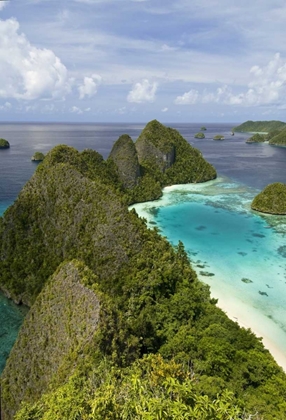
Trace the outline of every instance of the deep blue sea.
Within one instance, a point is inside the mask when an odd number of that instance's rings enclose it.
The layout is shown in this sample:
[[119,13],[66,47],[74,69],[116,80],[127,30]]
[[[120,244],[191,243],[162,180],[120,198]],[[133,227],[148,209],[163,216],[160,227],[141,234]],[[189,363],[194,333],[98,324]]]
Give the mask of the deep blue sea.
[[[200,149],[206,159],[216,167],[219,179],[207,183],[188,186],[167,188],[161,200],[143,205],[137,206],[138,213],[147,217],[151,226],[156,225],[167,238],[175,245],[181,239],[200,278],[210,285],[213,295],[232,306],[232,313],[238,314],[241,323],[249,324],[278,347],[281,352],[286,352],[286,223],[283,217],[260,216],[250,210],[250,202],[256,193],[270,183],[279,181],[286,183],[286,148],[277,147],[266,144],[245,144],[249,135],[237,133],[231,137],[231,129],[235,124],[196,123],[198,124],[167,124],[177,129],[194,146]],[[121,134],[128,133],[135,141],[145,124],[27,124],[0,124],[0,136],[8,140],[11,146],[9,150],[0,150],[0,215],[15,200],[22,187],[32,175],[37,164],[30,160],[35,151],[47,152],[56,144],[66,144],[81,150],[91,147],[107,158],[113,144]],[[0,325],[0,370],[4,363],[23,318],[21,310],[4,299],[0,304],[0,319],[4,320]],[[195,139],[194,135],[202,125],[206,126],[205,139]],[[224,141],[213,141],[213,135],[222,134],[226,137]],[[265,328],[259,328],[263,324]]]

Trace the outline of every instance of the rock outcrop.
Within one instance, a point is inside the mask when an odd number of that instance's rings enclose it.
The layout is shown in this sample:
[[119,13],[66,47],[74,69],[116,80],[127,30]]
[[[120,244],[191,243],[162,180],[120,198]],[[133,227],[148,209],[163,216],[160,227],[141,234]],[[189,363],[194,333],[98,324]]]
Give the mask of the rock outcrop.
[[1,420],[12,419],[22,401],[33,402],[40,398],[42,394],[46,392],[51,383],[59,380],[58,376],[61,375],[61,381],[65,380],[67,376],[71,375],[74,368],[72,360],[68,364],[70,368],[68,372],[62,370],[63,363],[67,364],[67,359],[73,355],[79,357],[84,348],[92,339],[98,327],[100,310],[100,300],[96,293],[86,286],[94,279],[93,273],[79,261],[71,261],[60,266],[50,279],[30,310],[21,328],[18,339],[11,352],[2,376],[2,411]]
[[133,141],[130,136],[126,134],[119,137],[119,138],[114,144],[109,156],[109,159],[112,159],[115,163],[118,169],[119,177],[122,182],[123,186],[128,189],[133,188],[139,183],[140,173],[140,167],[136,150],[135,145]]

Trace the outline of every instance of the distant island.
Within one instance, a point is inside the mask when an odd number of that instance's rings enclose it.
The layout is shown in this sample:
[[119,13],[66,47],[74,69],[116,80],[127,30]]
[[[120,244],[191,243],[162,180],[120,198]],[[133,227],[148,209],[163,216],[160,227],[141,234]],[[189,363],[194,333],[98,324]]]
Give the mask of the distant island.
[[260,193],[254,198],[251,204],[251,208],[254,210],[265,213],[276,215],[286,215],[286,185],[278,182],[279,183],[274,183],[269,185]]
[[44,160],[45,156],[42,152],[35,152],[33,156],[31,158],[32,161],[39,162]]
[[274,120],[268,121],[255,121],[249,120],[233,128],[234,133],[235,132],[252,132],[267,133],[271,131],[277,130],[281,130],[285,128],[286,128],[286,123],[279,121]]
[[0,149],[5,149],[10,148],[10,145],[8,141],[2,138],[0,138]]
[[225,138],[223,135],[219,134],[217,136],[216,134],[213,138],[213,140],[224,140]]
[[247,141],[247,143],[269,142],[270,145],[286,146],[286,123],[284,122],[274,120],[272,121],[253,121],[249,120],[240,125],[233,128],[233,131],[240,132],[244,132],[255,133],[255,136],[250,137]]
[[245,143],[261,143],[266,141],[266,136],[258,133],[256,133],[245,141],[247,142]]
[[205,134],[201,132],[199,132],[195,134],[194,137],[195,138],[200,139],[204,139],[205,138]]
[[206,131],[208,129],[204,126],[203,126],[199,129],[202,131]]

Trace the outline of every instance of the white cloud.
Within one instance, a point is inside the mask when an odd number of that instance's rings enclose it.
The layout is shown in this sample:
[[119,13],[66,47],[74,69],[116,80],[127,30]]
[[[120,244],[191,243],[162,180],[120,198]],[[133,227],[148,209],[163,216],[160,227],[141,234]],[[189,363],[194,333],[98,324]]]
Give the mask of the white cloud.
[[278,105],[280,106],[286,103],[286,61],[281,59],[280,55],[278,52],[271,61],[266,66],[262,67],[256,65],[251,67],[249,74],[251,75],[246,90],[239,93],[234,93],[232,88],[228,85],[224,85],[218,88],[213,92],[209,92],[205,90],[201,93],[197,90],[191,90],[176,98],[174,102],[176,104],[183,105],[199,103],[218,103],[230,105],[255,106],[266,105]]
[[79,98],[82,99],[86,96],[90,97],[94,96],[97,92],[98,85],[100,84],[102,79],[101,76],[97,75],[98,74],[94,74],[90,77],[84,77],[83,83],[82,85],[78,87],[79,94]]
[[75,113],[81,115],[79,114],[83,114],[83,112],[79,107],[75,106],[73,106],[70,111],[71,113]]
[[5,7],[7,3],[2,0],[1,2],[0,0],[0,11]]
[[162,109],[161,108],[161,112],[167,112],[168,110],[168,108],[166,107]]
[[181,96],[178,96],[175,100],[175,104],[185,105],[190,104],[194,104],[198,101],[199,97],[199,93],[197,90],[193,90],[193,89],[185,93]]
[[147,80],[149,79],[145,79],[141,82],[135,83],[132,89],[129,93],[127,97],[128,102],[142,103],[145,102],[154,102],[157,89],[158,86],[156,82],[151,83]]
[[41,98],[57,98],[62,97],[70,91],[71,80],[68,79],[67,70],[58,57],[51,50],[37,48],[28,41],[24,34],[19,33],[19,22],[12,18],[7,20],[0,20],[0,97],[30,100]]

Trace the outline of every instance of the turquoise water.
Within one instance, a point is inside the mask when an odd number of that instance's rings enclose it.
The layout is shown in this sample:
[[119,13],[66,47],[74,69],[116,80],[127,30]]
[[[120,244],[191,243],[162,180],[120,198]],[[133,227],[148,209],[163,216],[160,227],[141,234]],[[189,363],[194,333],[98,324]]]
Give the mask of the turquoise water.
[[[0,375],[4,368],[6,360],[15,341],[19,330],[25,316],[28,310],[27,308],[21,305],[15,305],[12,301],[8,299],[0,292]],[[6,209],[13,202],[0,202],[0,217]]]
[[23,306],[18,306],[1,294],[0,295],[0,309],[1,307],[0,316],[0,374],[3,370],[5,365],[6,360],[15,341],[20,327],[27,312],[27,308]]
[[[253,318],[260,314],[262,320],[267,318],[271,323],[266,325],[268,330],[273,328],[272,332],[262,330],[264,335],[269,335],[271,339],[280,350],[286,353],[286,221],[284,217],[262,216],[250,210],[251,201],[257,190],[221,177],[218,179],[201,185],[174,186],[165,189],[162,199],[151,203],[145,203],[134,206],[138,214],[147,218],[150,227],[156,225],[172,244],[176,245],[180,239],[183,243],[193,266],[201,280],[209,284],[214,296],[222,299],[231,306],[234,299],[250,309],[248,316]],[[249,319],[247,323],[252,326],[254,319]]]

